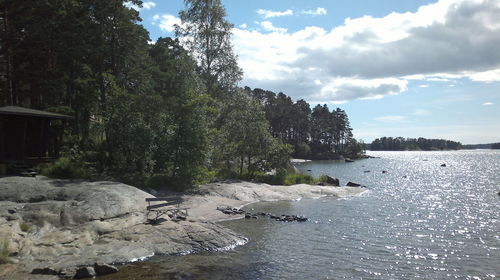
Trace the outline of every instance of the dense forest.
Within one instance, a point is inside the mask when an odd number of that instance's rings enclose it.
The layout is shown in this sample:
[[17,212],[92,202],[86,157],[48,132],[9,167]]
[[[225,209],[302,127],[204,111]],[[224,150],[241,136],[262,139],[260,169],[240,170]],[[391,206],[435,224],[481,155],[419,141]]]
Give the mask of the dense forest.
[[311,109],[311,105],[302,99],[295,102],[288,96],[282,93],[276,93],[257,88],[252,90],[245,86],[245,91],[250,92],[255,99],[262,105],[267,119],[269,123],[271,135],[285,143],[292,145],[294,148],[293,156],[297,158],[314,159],[333,159],[341,155],[351,157],[355,157],[361,154],[364,149],[364,144],[359,142],[353,138],[352,130],[347,113],[339,108],[332,111],[325,105],[318,105]]
[[411,150],[409,151],[420,150],[426,151],[433,150],[457,150],[462,148],[462,143],[453,141],[440,139],[427,139],[421,137],[417,139],[416,138],[390,137],[382,137],[374,140],[370,145],[369,149],[375,151],[400,151]]
[[275,170],[282,172],[287,168],[290,155],[311,158],[327,158],[339,154],[356,154],[363,148],[352,136],[347,114],[339,109],[330,112],[326,105],[311,108],[305,100],[294,102],[288,96],[259,89],[238,88],[242,73],[231,45],[231,24],[226,19],[225,9],[218,0],[185,0],[185,9],[179,13],[182,23],[175,31],[177,38],[159,38],[155,43],[151,43],[148,33],[140,23],[139,13],[123,4],[130,3],[140,6],[142,1],[106,0],[45,0],[3,0],[0,5],[1,40],[0,45],[0,106],[15,105],[67,114],[74,117],[65,132],[64,157],[58,164],[96,174],[105,174],[124,181],[139,184],[147,177],[181,186],[189,186],[223,174],[250,175]]

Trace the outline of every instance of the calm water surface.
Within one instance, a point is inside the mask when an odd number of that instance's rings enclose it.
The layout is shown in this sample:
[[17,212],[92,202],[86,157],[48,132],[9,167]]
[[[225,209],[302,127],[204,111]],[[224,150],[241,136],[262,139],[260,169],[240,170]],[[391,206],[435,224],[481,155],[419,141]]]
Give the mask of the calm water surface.
[[[342,163],[327,161],[319,161],[301,164],[298,168],[315,176],[326,174],[340,178],[342,185],[349,181],[361,183],[368,186],[369,191],[360,196],[344,199],[324,198],[287,202],[262,203],[250,205],[255,211],[263,211],[278,214],[300,214],[311,218],[307,223],[283,223],[265,219],[229,221],[225,225],[250,238],[249,243],[228,252],[171,257],[155,257],[149,261],[125,266],[117,277],[121,279],[415,279],[500,279],[500,151],[479,150],[474,151],[440,152],[368,152],[382,158],[361,160],[353,163]],[[442,162],[448,166],[441,167]]]

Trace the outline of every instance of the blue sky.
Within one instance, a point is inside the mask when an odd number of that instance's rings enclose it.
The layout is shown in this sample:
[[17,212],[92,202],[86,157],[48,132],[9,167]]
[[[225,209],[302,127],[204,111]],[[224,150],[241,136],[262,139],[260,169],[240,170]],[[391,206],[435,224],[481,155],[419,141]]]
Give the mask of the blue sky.
[[[349,1],[255,0],[251,1],[221,0],[227,11],[227,19],[234,24],[233,35],[234,50],[239,55],[239,63],[245,74],[240,86],[256,87],[286,93],[296,100],[304,99],[313,105],[327,103],[331,108],[340,107],[348,112],[355,137],[369,143],[375,138],[383,136],[442,138],[460,141],[465,144],[500,142],[500,4],[499,0],[353,0]],[[144,2],[143,7],[138,9],[153,42],[159,37],[172,37],[173,24],[179,23],[178,12],[185,7],[183,0],[154,0]]]

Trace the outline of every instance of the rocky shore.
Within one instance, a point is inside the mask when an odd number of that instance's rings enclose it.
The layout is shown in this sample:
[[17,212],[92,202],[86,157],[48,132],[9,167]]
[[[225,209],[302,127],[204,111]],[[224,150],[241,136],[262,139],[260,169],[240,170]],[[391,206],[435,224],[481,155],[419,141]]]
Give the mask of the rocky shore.
[[196,193],[184,195],[181,207],[189,207],[189,217],[184,221],[165,221],[156,225],[147,224],[145,198],[154,197],[148,193],[131,186],[115,182],[96,182],[56,180],[39,177],[34,178],[18,177],[0,178],[0,243],[7,244],[11,264],[0,265],[0,279],[56,279],[60,277],[76,277],[78,272],[97,275],[114,271],[112,265],[140,260],[154,255],[169,254],[183,254],[206,250],[221,250],[233,248],[246,242],[246,238],[214,222],[231,218],[243,218],[245,214],[237,215],[228,215],[216,209],[223,207],[239,208],[247,204],[260,201],[293,200],[323,196],[346,196],[358,194],[366,189],[352,187],[336,187],[301,185],[287,186],[274,186],[244,182],[233,182],[217,183],[200,186]]

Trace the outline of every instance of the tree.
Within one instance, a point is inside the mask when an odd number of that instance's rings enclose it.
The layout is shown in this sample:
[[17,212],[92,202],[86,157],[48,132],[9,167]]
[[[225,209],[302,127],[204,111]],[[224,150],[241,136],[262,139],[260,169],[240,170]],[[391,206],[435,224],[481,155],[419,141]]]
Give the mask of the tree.
[[151,48],[149,53],[154,62],[153,73],[153,86],[155,94],[159,96],[156,108],[150,108],[161,113],[157,119],[158,135],[156,143],[158,150],[155,156],[156,164],[155,172],[165,174],[171,178],[173,182],[181,186],[189,186],[195,182],[199,174],[206,166],[206,155],[208,148],[208,121],[207,114],[210,109],[208,106],[210,99],[207,95],[203,94],[203,89],[202,83],[195,70],[196,65],[187,52],[179,43],[178,39],[164,38],[159,38]]
[[237,162],[238,167],[237,172],[242,176],[245,167],[250,174],[256,171],[269,171],[273,169],[285,168],[288,164],[290,151],[290,147],[273,138],[268,129],[268,124],[261,106],[257,101],[244,91],[236,91],[230,98],[222,110],[223,119],[219,120],[221,124],[221,128],[216,141],[217,143],[214,161],[217,164],[226,169],[232,169],[233,163]]
[[224,8],[219,0],[185,0],[186,9],[179,13],[182,23],[181,25],[176,25],[175,30],[176,34],[185,45],[199,65],[201,75],[205,82],[208,92],[213,96],[219,95],[221,90],[226,90],[234,88],[242,75],[242,70],[238,67],[237,58],[233,51],[231,41],[231,29],[234,26],[225,19],[226,13]]

